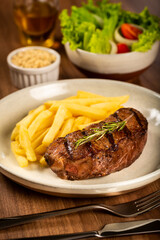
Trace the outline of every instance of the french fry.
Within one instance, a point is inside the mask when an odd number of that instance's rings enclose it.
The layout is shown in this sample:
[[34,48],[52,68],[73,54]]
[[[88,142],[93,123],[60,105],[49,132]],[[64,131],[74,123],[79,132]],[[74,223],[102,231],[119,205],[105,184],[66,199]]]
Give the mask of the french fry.
[[42,156],[39,161],[42,166],[44,167],[48,166],[45,160],[44,156]]
[[76,118],[73,125],[72,130],[72,132],[78,130],[79,130],[79,125],[85,124],[86,122],[86,124],[92,121],[91,120],[91,119],[87,117],[83,116],[80,116]]
[[14,140],[15,140],[19,133],[19,126],[16,125],[12,132],[11,137],[12,142]]
[[45,132],[47,128],[42,128],[44,129],[41,129],[37,131],[36,132],[34,135],[34,137],[32,139],[32,144],[35,140],[36,141],[37,138],[39,138],[39,136]]
[[103,109],[104,110],[109,111],[113,108],[116,108],[120,106],[120,104],[116,102],[104,102],[106,103],[102,102],[104,103],[95,104],[91,105],[91,107],[99,109]]
[[[72,113],[67,109],[65,117],[65,120],[72,117]],[[64,107],[65,107],[65,106],[64,105]]]
[[66,104],[66,107],[71,111],[74,116],[76,116],[83,115],[90,118],[96,119],[96,120],[105,118],[105,112],[106,111],[102,110],[97,111],[97,109],[91,108],[89,107],[76,104]]
[[85,117],[84,116],[80,116],[76,118],[75,117],[74,123],[72,127],[71,133],[72,132],[79,130],[78,129],[78,125],[84,124]]
[[[75,104],[64,103],[63,105],[70,110],[73,115],[74,116],[78,116],[83,115],[87,117],[92,118],[96,120],[105,118],[106,112],[106,111],[99,109],[99,111],[96,110],[98,109],[91,108],[86,106]],[[56,103],[54,104],[53,104],[49,110],[51,111],[55,111],[55,109],[58,109],[58,104]]]
[[[81,130],[88,126],[92,124],[95,124],[100,122],[100,120],[96,121],[90,121],[80,125],[78,125],[78,130]],[[121,106],[117,106],[115,107],[111,110],[107,112],[106,113],[106,118],[110,115],[112,114],[119,109],[123,107]]]
[[40,135],[36,137],[34,141],[33,140],[32,145],[33,149],[34,149],[41,145],[42,143],[42,141],[44,137],[47,133],[49,130],[49,129],[48,127],[45,131],[44,128]]
[[20,166],[20,167],[24,168],[22,167],[27,167],[28,165],[28,159],[26,157],[15,154],[16,159],[18,163]]
[[43,155],[45,152],[47,148],[47,146],[42,143],[42,144],[38,146],[35,150],[36,156],[38,154],[39,155]]
[[96,121],[88,123],[83,124],[78,126],[78,130],[81,130],[90,125],[95,124],[100,122],[100,120],[99,120],[97,121]]
[[38,131],[42,124],[48,120],[46,119],[50,119],[50,117],[54,114],[48,110],[44,110],[46,111],[42,111],[34,120],[31,124],[28,129],[28,134],[29,132],[30,139],[33,139],[35,132]]
[[20,144],[18,144],[20,143],[16,141],[12,141],[11,144],[11,146],[15,153],[19,155],[25,156],[25,150],[21,148]]
[[[54,101],[52,105],[50,106],[49,111],[53,112],[54,114],[62,104],[59,100],[59,103],[58,101]],[[64,104],[63,105],[64,107]]]
[[85,117],[84,122],[84,124],[87,124],[93,122],[93,119],[89,118],[90,117]]
[[51,127],[52,124],[54,119],[54,114],[50,117],[49,117],[44,121],[42,123],[36,131],[33,137],[32,136],[32,141],[35,137],[37,136],[35,136],[38,131],[43,131],[47,128]]
[[48,145],[54,140],[64,121],[67,118],[72,116],[69,112],[67,108],[63,105],[59,105],[61,106],[59,107],[54,119],[53,123],[48,132],[45,136],[42,142],[43,144],[47,146]]
[[49,109],[53,104],[57,102],[58,101],[52,100],[45,102],[44,104],[47,109]]
[[76,124],[72,126],[71,132],[73,132],[79,130]]
[[71,132],[73,126],[74,120],[73,116],[72,118],[68,118],[64,123],[62,126],[61,130],[60,130],[58,135],[56,136],[59,137],[64,137],[69,133]]
[[106,97],[96,94],[88,92],[82,91],[78,91],[77,94],[78,98],[103,98],[105,103],[107,100],[108,102],[115,101],[113,102],[118,101],[118,102],[121,101],[123,102],[121,104],[127,101],[128,101],[129,97],[129,95],[120,96],[116,97]]
[[124,106],[116,106],[115,108],[109,109],[111,110],[107,112],[107,117],[112,114],[119,109],[123,107]]
[[25,127],[28,127],[36,117],[36,116],[46,109],[47,108],[43,105],[40,105],[39,107],[35,109],[29,114],[25,117],[19,122],[16,124],[19,126],[23,124]]
[[80,116],[76,118],[75,121],[76,125],[79,125],[84,123],[86,119],[86,117],[84,116]]
[[16,149],[17,151],[17,142],[12,141],[11,144],[11,149],[14,154],[15,157],[17,161],[21,168],[22,167],[27,167],[28,165],[28,161],[26,157],[24,156],[20,156],[22,155],[17,154]]
[[19,134],[18,134],[15,139],[15,141],[19,142]]
[[17,150],[16,148],[16,153],[19,155],[26,156],[25,150],[20,148],[18,148]]
[[98,97],[100,98],[80,98],[74,99],[62,100],[56,103],[59,104],[57,103],[61,104],[59,103],[75,104],[83,105],[85,106],[89,106],[93,104],[96,104],[105,102],[112,101],[112,99],[110,100],[111,99],[106,99],[106,97],[100,97],[102,98]]
[[77,97],[80,98],[96,98],[103,97],[103,96],[89,92],[85,91],[79,90],[77,92]]
[[50,108],[53,104],[59,102],[59,107],[63,102],[67,102],[69,100],[70,103],[70,100],[77,99],[77,96],[71,96],[62,100],[51,100],[44,103],[44,106],[45,104],[46,108]]
[[25,150],[27,158],[30,161],[35,161],[37,160],[34,150],[33,150],[29,135],[27,128],[25,126],[21,125],[19,131],[19,139],[21,147]]

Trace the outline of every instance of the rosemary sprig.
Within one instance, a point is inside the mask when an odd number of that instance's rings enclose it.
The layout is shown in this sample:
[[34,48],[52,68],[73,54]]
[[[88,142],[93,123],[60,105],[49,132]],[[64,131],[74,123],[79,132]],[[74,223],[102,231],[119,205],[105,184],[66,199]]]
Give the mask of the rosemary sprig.
[[133,115],[133,114],[131,115],[126,119],[122,121],[116,122],[112,122],[104,123],[100,129],[96,128],[91,129],[94,131],[89,135],[85,136],[82,138],[78,139],[75,143],[75,149],[79,146],[84,144],[94,139],[97,140],[101,139],[106,133],[111,133],[117,130],[120,131],[124,128],[127,122]]

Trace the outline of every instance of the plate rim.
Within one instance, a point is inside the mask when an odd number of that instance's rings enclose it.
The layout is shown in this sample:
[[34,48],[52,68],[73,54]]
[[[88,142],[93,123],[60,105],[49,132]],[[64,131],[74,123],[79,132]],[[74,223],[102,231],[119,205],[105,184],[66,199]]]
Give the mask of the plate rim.
[[26,87],[22,89],[18,89],[17,91],[13,92],[6,96],[0,99],[0,106],[4,100],[5,101],[6,98],[10,98],[11,96],[16,95],[22,92],[29,91],[31,89],[37,88],[38,87],[42,87],[46,85],[59,84],[64,82],[77,81],[85,80],[90,81],[102,81],[112,83],[112,82],[121,85],[126,85],[134,87],[138,89],[142,89],[147,92],[154,95],[159,98],[160,98],[160,94],[152,90],[142,86],[137,85],[133,83],[124,82],[116,80],[107,79],[95,78],[75,78],[71,79],[60,79],[56,81],[51,81],[43,83],[40,83],[32,86]]
[[[0,170],[2,169],[7,172],[19,178],[29,182],[32,183],[53,188],[63,189],[78,190],[93,190],[97,189],[98,190],[107,188],[106,189],[122,186],[130,185],[138,183],[142,183],[144,181],[156,176],[160,175],[160,169],[157,169],[157,170],[143,176],[129,180],[116,182],[114,183],[109,183],[97,184],[83,185],[85,184],[79,185],[67,185],[63,186],[63,182],[61,185],[55,186],[48,184],[39,183],[33,180],[30,180],[21,176],[18,174],[16,174],[9,170],[8,172],[7,168],[0,163]],[[68,181],[71,182],[71,181],[72,180]],[[80,179],[79,181],[81,181]],[[139,180],[141,181],[138,181]]]

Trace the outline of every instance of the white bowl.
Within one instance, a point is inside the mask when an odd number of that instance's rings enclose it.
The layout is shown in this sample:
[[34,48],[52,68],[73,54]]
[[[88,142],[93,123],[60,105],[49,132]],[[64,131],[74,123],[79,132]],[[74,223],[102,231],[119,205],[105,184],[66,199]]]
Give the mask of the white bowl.
[[65,49],[68,57],[73,64],[85,71],[89,76],[110,78],[111,79],[116,79],[125,80],[139,75],[151,65],[155,59],[158,53],[159,47],[159,41],[156,41],[152,47],[152,49],[146,52],[132,52],[120,54],[99,54],[93,53],[79,49],[72,51],[70,48],[69,43],[65,43]]
[[[40,83],[57,80],[59,76],[60,54],[54,50],[47,48],[38,46],[35,46],[31,47],[27,47],[19,48],[13,51],[8,55],[7,60],[7,61],[9,68],[12,82],[16,87],[21,88],[27,87],[33,85]],[[55,62],[47,66],[39,68],[25,68],[14,65],[11,60],[13,56],[19,52],[25,51],[30,49],[38,49],[46,51],[54,55],[56,58]]]

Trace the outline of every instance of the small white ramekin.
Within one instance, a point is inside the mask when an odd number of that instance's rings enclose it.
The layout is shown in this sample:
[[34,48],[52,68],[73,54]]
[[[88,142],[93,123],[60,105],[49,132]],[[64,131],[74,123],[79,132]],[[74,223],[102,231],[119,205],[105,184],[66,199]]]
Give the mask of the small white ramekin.
[[[11,79],[14,86],[16,86],[18,88],[22,88],[30,86],[37,84],[46,82],[50,81],[54,81],[58,80],[59,76],[59,72],[60,58],[61,58],[59,53],[52,49],[44,47],[37,46],[33,46],[31,47],[27,47],[19,48],[11,52],[7,57],[7,62],[9,67]],[[37,49],[44,50],[54,55],[56,58],[55,62],[47,66],[39,68],[25,68],[14,65],[11,60],[13,56],[19,52],[25,51],[30,49]]]

